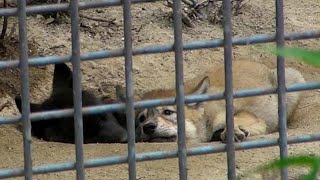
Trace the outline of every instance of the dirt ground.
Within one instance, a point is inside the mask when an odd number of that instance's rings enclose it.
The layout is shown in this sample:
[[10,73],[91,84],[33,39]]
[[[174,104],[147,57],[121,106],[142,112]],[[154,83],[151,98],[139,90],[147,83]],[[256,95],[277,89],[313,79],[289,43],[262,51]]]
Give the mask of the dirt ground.
[[[164,6],[162,1],[132,6],[133,22],[133,37],[134,47],[142,47],[154,44],[173,43],[173,30],[171,14],[171,10]],[[123,48],[122,7],[107,8],[82,11],[80,12],[95,17],[115,19],[113,23],[101,22],[81,18],[81,53],[109,49]],[[42,15],[28,16],[28,33],[30,44],[30,56],[67,55],[71,49],[70,19],[66,18],[60,23],[49,23]],[[134,56],[134,65],[135,92],[138,97],[145,92],[154,88],[174,86],[174,54],[170,53],[141,56]],[[118,84],[124,85],[124,65],[123,58],[112,58],[82,63],[83,81],[84,88],[104,97],[114,97],[114,86]],[[274,1],[255,0],[247,2],[241,14],[233,18],[233,32],[236,37],[247,36],[257,34],[273,34],[275,30],[275,12]],[[285,29],[286,33],[320,29],[320,0],[286,0],[285,5]],[[320,126],[320,115],[317,110],[320,106],[320,100],[319,91],[306,91],[295,115],[295,122],[289,125],[289,135],[310,134],[319,132]],[[188,157],[188,179],[206,180],[211,179],[227,179],[227,162],[225,153]],[[0,168],[6,168],[23,167],[22,134],[12,125],[1,125],[0,130]],[[39,165],[49,163],[72,161],[75,159],[74,150],[74,145],[59,143],[45,142],[34,138],[32,145],[33,165]],[[189,79],[194,77],[218,63],[222,63],[223,57],[223,48],[186,51],[184,57],[185,78]],[[163,179],[170,180],[178,179],[178,159],[167,159],[157,161],[137,163],[137,179]],[[11,69],[0,71],[0,104],[8,102],[8,106],[1,110],[0,114],[7,116],[17,115],[18,111],[14,104],[14,96],[20,93],[19,71]],[[279,151],[278,147],[241,151],[236,152],[236,164],[239,177],[258,166],[278,157]],[[30,80],[31,102],[41,102],[48,96],[51,90],[52,72],[52,65],[44,67],[31,67]],[[198,22],[195,28],[183,28],[183,41],[200,40],[209,40],[223,37],[223,31],[221,25],[211,25],[206,22]],[[85,159],[118,155],[125,155],[127,151],[127,144],[90,144],[84,146]],[[128,179],[128,169],[127,164],[87,169],[86,174],[87,179]],[[234,47],[233,52],[235,60],[239,57],[246,57],[251,60],[263,63],[271,67],[275,65],[275,57],[261,53],[262,44],[244,47]],[[300,154],[319,155],[320,142],[315,142],[289,146],[289,154]],[[318,81],[320,70],[307,65],[291,61],[287,61],[285,65],[295,67],[300,70],[308,81]],[[177,147],[175,143],[157,144],[137,143],[137,153],[164,150],[172,150]],[[75,171],[68,171],[43,175],[36,175],[33,179],[75,179]],[[297,45],[314,49],[319,47],[319,39],[289,42],[288,45]],[[13,47],[12,51],[1,54],[3,60],[17,59],[17,47]],[[305,172],[304,169],[290,171],[290,179],[296,179],[300,173]],[[251,138],[252,139],[277,137],[277,133]],[[261,179],[261,176],[254,175],[249,179]],[[204,145],[205,144],[188,144],[188,147]],[[13,37],[12,42],[16,41]]]

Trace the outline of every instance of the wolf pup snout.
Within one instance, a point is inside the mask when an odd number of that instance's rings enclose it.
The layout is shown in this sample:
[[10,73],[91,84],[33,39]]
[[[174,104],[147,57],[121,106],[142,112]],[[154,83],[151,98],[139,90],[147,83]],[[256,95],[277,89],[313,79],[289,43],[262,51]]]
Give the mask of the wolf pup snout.
[[152,123],[148,123],[144,125],[143,124],[143,129],[144,133],[149,134],[147,135],[152,135],[154,133],[157,126],[156,124],[151,122]]

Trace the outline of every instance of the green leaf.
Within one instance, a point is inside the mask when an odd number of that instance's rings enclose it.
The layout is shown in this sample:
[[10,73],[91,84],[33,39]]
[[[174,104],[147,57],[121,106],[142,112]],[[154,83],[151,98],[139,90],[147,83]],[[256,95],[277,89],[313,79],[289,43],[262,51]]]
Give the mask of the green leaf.
[[271,53],[279,56],[288,57],[292,57],[298,60],[300,60],[307,64],[309,64],[315,66],[320,66],[320,51],[313,51],[305,49],[293,47],[287,47],[283,48],[277,48],[279,49],[273,48],[268,48],[267,52],[268,51],[271,52]]
[[316,66],[319,66],[320,64],[320,52],[318,51],[312,51],[304,49],[298,48],[278,48],[277,55],[286,56],[291,56],[301,60],[308,64]]

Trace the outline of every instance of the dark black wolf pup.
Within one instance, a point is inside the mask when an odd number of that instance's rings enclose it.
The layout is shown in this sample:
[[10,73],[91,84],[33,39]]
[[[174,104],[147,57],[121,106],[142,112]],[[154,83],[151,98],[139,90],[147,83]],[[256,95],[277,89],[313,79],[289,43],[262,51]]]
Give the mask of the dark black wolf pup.
[[[99,114],[83,115],[83,125],[84,143],[123,143],[127,142],[126,117],[124,112],[117,112],[113,113],[105,113]],[[55,110],[69,108],[73,108],[72,70],[65,64],[56,64],[54,69],[53,90],[50,97],[41,104],[37,104],[31,103],[30,106],[31,112],[35,112],[51,110]],[[46,120],[35,121],[31,122],[32,128],[32,135],[40,139],[47,141],[51,141],[69,143],[74,143],[74,122],[73,117],[67,117],[65,118],[61,118]],[[103,104],[102,100],[98,99],[95,95],[87,91],[82,91],[82,105],[83,107]],[[21,113],[21,96],[16,96],[15,101],[18,109]],[[111,100],[106,103],[120,102],[116,101]],[[137,136],[140,134],[137,131]]]

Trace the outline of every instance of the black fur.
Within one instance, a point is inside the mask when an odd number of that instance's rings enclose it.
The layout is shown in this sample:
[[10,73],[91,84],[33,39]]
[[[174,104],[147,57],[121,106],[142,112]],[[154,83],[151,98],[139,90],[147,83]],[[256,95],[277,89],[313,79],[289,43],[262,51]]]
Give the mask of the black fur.
[[[99,114],[83,115],[83,127],[84,143],[122,143],[126,142],[127,133],[126,128],[126,116],[124,112],[116,112],[112,113],[105,113]],[[73,107],[72,72],[66,64],[56,64],[54,69],[53,90],[51,96],[41,104],[37,104],[31,103],[30,106],[31,112],[38,112],[42,111],[64,109]],[[69,143],[74,143],[74,121],[72,117],[46,120],[34,121],[31,122],[32,128],[32,135],[40,139],[51,141]],[[82,107],[105,104],[101,100],[91,93],[87,91],[82,91]],[[14,99],[18,108],[21,113],[21,99],[19,95]],[[137,129],[136,133],[138,139],[139,133],[139,128],[135,128]],[[120,102],[111,100],[108,103]]]

